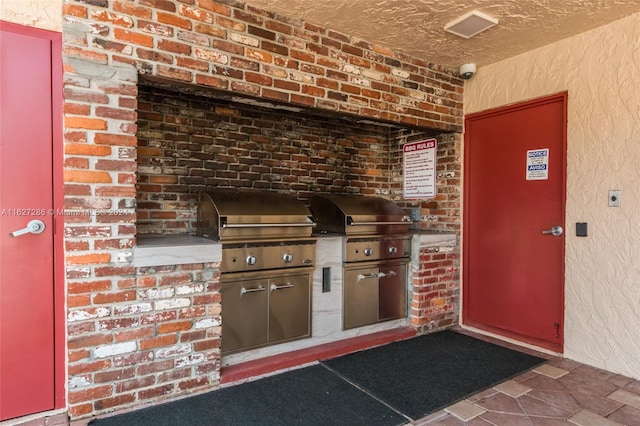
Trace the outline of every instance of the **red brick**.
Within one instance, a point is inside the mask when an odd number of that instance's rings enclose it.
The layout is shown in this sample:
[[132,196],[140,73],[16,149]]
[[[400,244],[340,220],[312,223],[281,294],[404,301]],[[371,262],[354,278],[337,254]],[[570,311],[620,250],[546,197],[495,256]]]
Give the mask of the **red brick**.
[[94,379],[94,383],[108,383],[112,382],[130,378],[134,376],[135,372],[133,367],[121,369],[96,373],[95,372]]
[[80,18],[85,18],[88,16],[87,12],[87,8],[86,6],[78,5],[64,4],[63,7],[63,15],[74,16]]
[[119,383],[115,384],[115,391],[118,393],[127,392],[133,390],[150,386],[156,383],[155,377],[151,376],[147,376],[124,381]]
[[204,378],[196,378],[186,381],[182,382],[178,384],[179,389],[184,390],[186,390],[209,385],[209,381],[207,377],[202,377]]
[[132,31],[126,30],[119,28],[114,28],[114,35],[117,40],[128,42],[138,45],[148,47],[153,47],[153,37],[151,36]]
[[213,23],[213,14],[202,9],[197,8],[184,5],[180,5],[179,14],[187,18],[203,22],[209,23]]
[[150,338],[156,334],[153,327],[145,327],[127,331],[119,331],[114,334],[114,342],[122,342],[142,339],[145,338]]
[[151,389],[146,389],[138,392],[138,396],[141,400],[160,397],[172,392],[174,388],[174,384],[169,384]]
[[140,365],[138,366],[136,371],[137,375],[142,376],[159,372],[161,371],[170,370],[174,368],[174,361],[169,359],[169,360],[158,361],[146,364]]
[[89,163],[88,159],[84,158],[70,157],[66,157],[64,163],[64,167],[68,169],[88,169],[89,167]]
[[97,294],[93,296],[93,304],[108,304],[129,301],[136,300],[136,291],[125,291],[123,292],[107,293],[103,293]]
[[111,155],[111,148],[107,146],[101,146],[89,144],[65,144],[65,154],[72,155],[102,156],[107,156]]
[[127,16],[108,12],[109,11],[103,10],[93,10],[91,13],[91,19],[97,21],[108,22],[115,25],[129,28],[133,26],[133,20]]
[[135,16],[139,18],[148,19],[151,17],[151,9],[144,7],[138,6],[134,4],[127,0],[116,0],[113,4],[114,10],[117,12],[121,12],[127,15]]
[[192,325],[192,321],[180,321],[182,322],[164,323],[158,325],[158,333],[174,333],[180,331],[185,331],[191,329]]
[[107,130],[107,122],[101,119],[84,117],[67,116],[64,123],[66,128],[75,128],[91,130]]
[[68,368],[68,372],[69,376],[73,376],[85,373],[94,372],[106,369],[111,366],[111,362],[108,360],[100,360],[98,361],[79,363],[69,364]]
[[89,293],[93,292],[110,290],[112,286],[112,282],[109,280],[98,280],[100,281],[77,282],[68,282],[68,293],[72,294],[85,293]]
[[136,400],[135,394],[125,394],[123,395],[118,395],[114,397],[110,398],[99,399],[94,402],[94,406],[96,410],[104,410],[110,408],[121,406],[132,403]]
[[67,299],[67,306],[70,307],[80,307],[87,306],[91,304],[91,300],[89,295],[77,295],[73,296],[68,296]]
[[173,345],[177,342],[177,338],[175,334],[166,335],[155,338],[143,340],[139,342],[139,347],[141,350],[157,348],[160,347]]
[[188,19],[182,18],[174,14],[161,12],[157,12],[156,15],[157,21],[163,23],[179,27],[188,30],[192,29],[192,21]]
[[68,170],[64,170],[64,181],[67,182],[97,183],[107,183],[111,182],[111,174],[104,172],[86,171]]
[[102,145],[127,146],[137,146],[137,138],[134,136],[115,134],[101,133],[97,133],[94,138],[94,142],[97,144]]

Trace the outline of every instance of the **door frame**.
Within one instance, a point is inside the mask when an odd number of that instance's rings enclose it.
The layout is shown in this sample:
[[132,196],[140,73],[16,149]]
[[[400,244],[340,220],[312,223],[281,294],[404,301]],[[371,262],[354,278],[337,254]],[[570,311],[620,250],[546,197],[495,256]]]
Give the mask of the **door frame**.
[[0,20],[0,29],[22,35],[48,40],[51,46],[51,84],[52,136],[51,141],[53,196],[53,273],[54,335],[54,410],[66,408],[66,307],[64,255],[64,216],[56,214],[64,209],[64,187],[63,174],[64,154],[63,125],[63,72],[62,49],[62,33],[36,28]]
[[[461,244],[463,265],[462,266],[462,307],[460,315],[462,325],[475,328],[499,336],[560,353],[564,351],[566,270],[566,249],[568,233],[566,220],[567,180],[567,141],[568,119],[568,91],[557,93],[501,106],[465,115],[463,178],[464,185],[463,192],[463,226]],[[550,103],[561,100],[563,106],[562,163],[563,167],[562,174],[562,214],[565,231],[565,243],[562,249],[563,260],[560,273],[562,277],[561,301],[562,319],[559,347],[555,347],[548,342],[526,336],[469,320],[467,316],[469,300],[465,296],[468,292],[469,283],[468,268],[464,267],[468,265],[470,253],[463,243],[470,234],[469,227],[470,216],[469,211],[469,200],[470,176],[468,172],[470,166],[469,143],[470,136],[466,129],[468,120],[503,114],[508,111],[515,111],[530,108],[537,105]]]

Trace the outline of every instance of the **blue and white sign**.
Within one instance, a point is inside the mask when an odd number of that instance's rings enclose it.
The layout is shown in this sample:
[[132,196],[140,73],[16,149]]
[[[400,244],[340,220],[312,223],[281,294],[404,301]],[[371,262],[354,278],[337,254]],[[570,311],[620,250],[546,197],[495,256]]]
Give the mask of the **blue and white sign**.
[[548,180],[549,153],[549,149],[539,149],[535,150],[531,150],[527,151],[526,174],[526,180]]

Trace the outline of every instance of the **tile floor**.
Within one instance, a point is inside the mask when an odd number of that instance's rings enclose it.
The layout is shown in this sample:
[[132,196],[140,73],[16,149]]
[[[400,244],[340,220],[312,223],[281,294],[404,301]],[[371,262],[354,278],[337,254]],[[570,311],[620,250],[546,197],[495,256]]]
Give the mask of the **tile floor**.
[[[413,423],[417,426],[559,426],[563,425],[596,426],[623,425],[630,426],[640,426],[640,380],[635,380],[559,357],[554,357],[510,345],[488,338],[483,339],[549,359],[548,363],[484,391]],[[481,337],[473,333],[467,333],[476,337]]]

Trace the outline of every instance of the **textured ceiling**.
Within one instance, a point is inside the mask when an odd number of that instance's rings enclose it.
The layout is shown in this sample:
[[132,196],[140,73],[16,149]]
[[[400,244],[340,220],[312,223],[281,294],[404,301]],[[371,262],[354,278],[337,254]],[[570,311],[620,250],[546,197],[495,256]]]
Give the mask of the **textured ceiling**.
[[[473,62],[480,66],[495,62],[611,22],[640,11],[640,0],[244,0],[247,4],[328,28],[435,63],[457,67],[464,63]],[[444,32],[444,27],[447,23],[472,10],[477,10],[498,19],[498,25],[470,39],[466,39]]]

